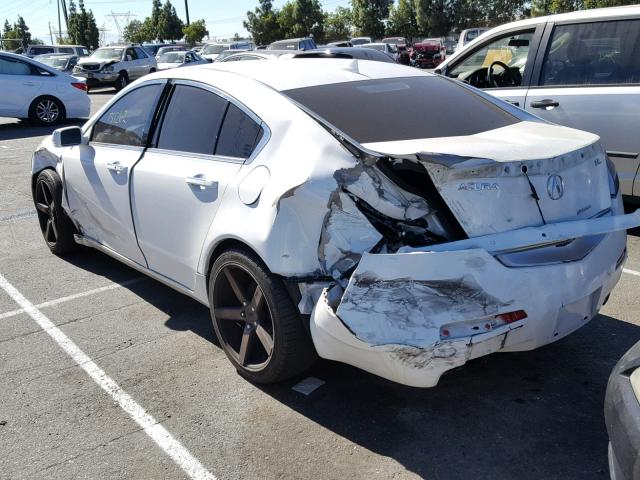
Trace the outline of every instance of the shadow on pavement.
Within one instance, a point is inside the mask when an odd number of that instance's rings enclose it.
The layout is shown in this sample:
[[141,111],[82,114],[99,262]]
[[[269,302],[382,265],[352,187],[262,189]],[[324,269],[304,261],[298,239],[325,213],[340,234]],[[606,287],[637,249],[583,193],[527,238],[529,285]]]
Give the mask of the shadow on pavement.
[[[393,459],[415,474],[428,479],[560,479],[609,478],[606,452],[608,440],[603,417],[604,392],[610,371],[618,360],[640,337],[640,327],[601,314],[582,329],[558,342],[534,351],[496,354],[475,360],[443,376],[438,386],[431,389],[416,389],[395,384],[346,365],[320,360],[307,374],[323,379],[327,383],[307,397],[291,390],[297,379],[281,384],[257,387],[278,401],[312,421],[368,450]],[[218,346],[207,308],[150,278],[125,287],[168,315],[165,325],[174,330],[189,330]],[[118,283],[142,275],[99,252],[85,251],[67,259],[75,265]]]
[[50,135],[55,129],[67,126],[71,126],[75,125],[80,126],[84,124],[85,120],[68,120],[57,125],[51,126],[39,126],[25,120],[17,120],[13,123],[6,123],[0,124],[0,141],[20,139]]

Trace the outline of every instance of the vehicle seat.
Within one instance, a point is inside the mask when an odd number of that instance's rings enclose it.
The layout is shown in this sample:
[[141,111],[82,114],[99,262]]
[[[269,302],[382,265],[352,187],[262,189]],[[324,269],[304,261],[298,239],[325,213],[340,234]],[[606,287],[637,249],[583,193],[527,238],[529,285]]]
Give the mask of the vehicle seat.
[[593,76],[593,69],[591,65],[591,57],[589,48],[584,41],[578,39],[572,40],[567,47],[566,55],[568,64],[561,70],[557,74],[555,80],[557,84],[568,85],[576,85],[589,83]]

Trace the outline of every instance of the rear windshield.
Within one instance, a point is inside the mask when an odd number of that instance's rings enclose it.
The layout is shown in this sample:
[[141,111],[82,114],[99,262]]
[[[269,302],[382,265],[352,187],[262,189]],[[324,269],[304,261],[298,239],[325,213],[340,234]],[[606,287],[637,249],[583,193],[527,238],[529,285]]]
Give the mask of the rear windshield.
[[424,76],[357,81],[292,89],[281,92],[304,106],[360,143],[471,135],[517,123],[519,119],[471,91],[444,78]]

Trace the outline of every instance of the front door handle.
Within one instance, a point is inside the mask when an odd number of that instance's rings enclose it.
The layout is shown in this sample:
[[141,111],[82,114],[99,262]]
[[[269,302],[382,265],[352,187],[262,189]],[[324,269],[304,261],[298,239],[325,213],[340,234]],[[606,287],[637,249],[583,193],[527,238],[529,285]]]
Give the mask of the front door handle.
[[28,82],[23,82],[23,85],[28,86],[32,86],[36,85],[35,82],[27,81]]
[[127,171],[127,167],[120,164],[120,162],[116,161],[115,162],[107,163],[106,165],[107,169],[116,173],[117,174],[125,173]]
[[186,183],[194,186],[198,186],[202,189],[215,187],[217,184],[217,182],[213,180],[207,180],[205,176],[200,174],[186,178]]
[[559,106],[559,102],[555,101],[551,99],[545,99],[538,101],[534,101],[530,103],[531,108],[541,108],[550,109]]

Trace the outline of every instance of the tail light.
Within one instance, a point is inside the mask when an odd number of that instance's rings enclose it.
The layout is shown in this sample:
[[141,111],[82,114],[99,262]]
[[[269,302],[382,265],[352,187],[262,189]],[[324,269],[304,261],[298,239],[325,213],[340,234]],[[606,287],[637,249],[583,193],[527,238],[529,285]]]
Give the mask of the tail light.
[[496,316],[497,319],[503,320],[506,324],[511,323],[527,318],[526,312],[522,310],[517,310],[519,311],[515,311],[502,314]]
[[75,82],[71,83],[72,86],[80,90],[87,91],[87,87],[86,83],[82,82]]

